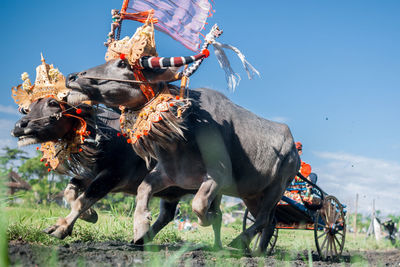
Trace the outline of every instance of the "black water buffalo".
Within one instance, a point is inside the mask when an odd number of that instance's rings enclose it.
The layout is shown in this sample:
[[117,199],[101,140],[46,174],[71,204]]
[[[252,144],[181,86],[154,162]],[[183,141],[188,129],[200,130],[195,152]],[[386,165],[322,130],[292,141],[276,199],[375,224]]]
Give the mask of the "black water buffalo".
[[[19,146],[50,141],[68,139],[71,133],[80,121],[75,116],[82,118],[87,122],[90,133],[81,147],[81,152],[72,154],[62,167],[75,175],[67,187],[64,194],[66,199],[71,205],[71,212],[66,218],[60,218],[56,224],[46,229],[45,232],[62,239],[71,234],[75,222],[79,217],[91,222],[97,222],[97,214],[89,208],[96,202],[111,192],[123,192],[136,195],[139,184],[149,172],[144,161],[138,157],[124,138],[117,135],[119,127],[119,114],[103,109],[98,110],[90,106],[84,105],[79,106],[82,113],[76,114],[75,109],[52,98],[43,98],[31,104],[29,113],[19,120],[16,124],[12,134],[19,139]],[[170,187],[154,195],[161,198],[160,211],[158,218],[142,241],[149,241],[166,225],[173,219],[179,198],[186,194],[194,194],[197,190],[184,189],[177,187]],[[220,235],[220,223],[212,225],[215,232],[215,246],[221,246]],[[72,113],[75,117],[65,116]]]
[[[272,233],[271,225],[275,207],[287,186],[295,176],[300,166],[300,160],[290,131],[287,125],[266,120],[233,103],[221,93],[208,89],[190,90],[191,105],[184,122],[183,132],[184,137],[168,144],[162,143],[158,140],[152,140],[156,146],[155,152],[158,163],[141,184],[138,189],[137,204],[134,216],[134,238],[139,241],[141,236],[148,231],[149,226],[148,213],[148,203],[152,195],[171,186],[175,186],[186,189],[198,190],[192,202],[192,209],[198,215],[200,224],[207,225],[214,220],[214,213],[209,210],[214,199],[222,194],[238,197],[242,199],[256,220],[253,225],[231,242],[231,246],[245,248],[257,232],[263,231],[263,240],[259,249],[263,251]],[[66,86],[74,91],[67,100],[75,103],[85,100],[91,100],[111,106],[123,105],[129,109],[134,110],[150,104],[137,83],[131,82],[134,78],[133,67],[123,59],[113,59],[102,65],[77,73],[70,74],[66,81]],[[176,88],[169,84],[158,83],[151,86],[156,95],[167,86],[174,95],[178,94]],[[144,69],[143,73],[148,80],[152,80],[153,71]]]

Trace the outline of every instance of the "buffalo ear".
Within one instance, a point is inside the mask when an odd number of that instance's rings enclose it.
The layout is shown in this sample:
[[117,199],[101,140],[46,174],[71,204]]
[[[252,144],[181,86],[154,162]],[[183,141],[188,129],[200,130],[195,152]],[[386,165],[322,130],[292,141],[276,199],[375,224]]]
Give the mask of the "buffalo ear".
[[146,79],[150,82],[169,82],[177,80],[177,77],[179,68],[171,67],[170,68],[164,69],[143,69],[142,71]]

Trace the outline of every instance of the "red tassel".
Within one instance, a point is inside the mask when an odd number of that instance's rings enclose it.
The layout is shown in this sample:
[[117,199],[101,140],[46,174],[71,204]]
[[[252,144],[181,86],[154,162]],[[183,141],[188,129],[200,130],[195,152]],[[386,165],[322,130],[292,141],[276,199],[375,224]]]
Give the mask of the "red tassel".
[[82,113],[82,109],[78,108],[77,110],[76,108],[76,114],[81,114]]

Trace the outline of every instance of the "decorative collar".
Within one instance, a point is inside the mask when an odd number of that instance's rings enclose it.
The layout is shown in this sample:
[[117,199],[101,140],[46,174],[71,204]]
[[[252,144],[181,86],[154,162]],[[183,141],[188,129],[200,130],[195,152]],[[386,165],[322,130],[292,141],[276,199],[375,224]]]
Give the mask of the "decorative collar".
[[144,159],[148,165],[151,157],[156,159],[156,152],[157,146],[165,147],[175,140],[184,138],[183,130],[185,130],[184,122],[188,114],[188,110],[191,105],[191,101],[186,98],[180,98],[178,90],[170,90],[166,84],[164,88],[159,94],[140,110],[131,110],[124,107],[120,107],[121,111],[120,124],[122,135],[127,138],[127,142],[131,143],[136,153]]

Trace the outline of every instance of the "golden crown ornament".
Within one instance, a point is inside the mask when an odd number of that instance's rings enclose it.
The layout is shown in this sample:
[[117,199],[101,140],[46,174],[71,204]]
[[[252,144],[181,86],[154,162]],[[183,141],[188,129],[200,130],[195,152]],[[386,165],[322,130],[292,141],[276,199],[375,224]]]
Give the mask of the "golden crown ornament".
[[120,40],[114,40],[109,44],[105,57],[106,61],[119,58],[123,55],[133,67],[135,65],[139,66],[138,61],[141,57],[146,56],[157,56],[157,55],[154,37],[154,27],[152,23],[147,23],[137,29],[134,35],[130,38],[127,36]]
[[12,97],[19,107],[24,109],[28,109],[31,103],[41,98],[47,97],[51,96],[58,100],[62,100],[66,96],[69,91],[65,86],[65,78],[59,70],[52,65],[47,64],[41,53],[41,58],[42,64],[36,68],[36,76],[35,83],[32,85],[27,72],[22,73],[21,78],[23,81],[23,83],[17,86],[12,88]]

